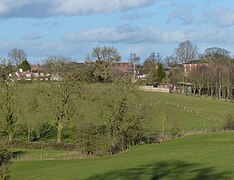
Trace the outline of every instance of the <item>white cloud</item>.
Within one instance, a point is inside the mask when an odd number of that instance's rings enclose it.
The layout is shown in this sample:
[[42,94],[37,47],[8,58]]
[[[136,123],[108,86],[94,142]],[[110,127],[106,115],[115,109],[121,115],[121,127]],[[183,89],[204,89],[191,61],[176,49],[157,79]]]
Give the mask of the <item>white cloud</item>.
[[109,12],[119,11],[136,8],[152,4],[155,1],[153,0],[105,0],[69,0],[65,1],[61,0],[62,3],[59,5],[55,12],[56,12],[68,15],[85,14],[90,13]]
[[117,26],[119,27],[110,28],[106,28],[94,29],[77,33],[68,33],[64,35],[64,40],[70,42],[74,41],[83,42],[96,42],[117,43],[169,43],[180,42],[181,40],[188,39],[190,34],[190,33],[186,32],[183,30],[167,30],[156,28],[142,28],[138,26],[128,25]]
[[157,0],[98,0],[43,0],[0,0],[0,17],[4,18],[17,17],[28,17],[39,18],[52,16],[59,15],[69,15],[67,16],[76,15],[91,14],[96,13],[100,13],[104,12],[106,13],[126,10],[133,9],[153,4]]
[[127,13],[122,16],[122,19],[127,20],[135,20],[143,18],[149,18],[154,16],[158,13],[154,12],[147,12],[133,11],[134,12]]
[[175,2],[170,2],[172,3],[168,5],[164,8],[172,8],[173,10],[169,14],[167,18],[167,23],[179,22],[181,24],[186,25],[194,23],[196,21],[195,17],[193,13],[193,10],[198,6],[193,3],[189,2],[185,2],[181,3],[182,2],[173,1]]
[[24,37],[25,40],[36,40],[41,38],[43,37],[39,34],[41,33],[33,32],[28,32]]
[[119,27],[109,28],[102,28],[89,30],[76,33],[66,33],[63,39],[67,42],[88,42],[111,43],[125,43],[129,44],[140,43],[156,43],[160,44],[160,43],[164,44],[169,43],[178,43],[182,41],[189,40],[197,42],[204,42],[211,43],[215,42],[230,43],[234,43],[234,38],[228,30],[221,30],[218,28],[209,28],[194,30],[172,29],[150,28],[143,28],[138,26],[128,25],[117,26]]
[[218,7],[216,8],[212,11],[204,13],[204,15],[206,18],[206,22],[212,22],[218,26],[230,26],[234,25],[234,10],[232,9],[230,9],[222,7]]

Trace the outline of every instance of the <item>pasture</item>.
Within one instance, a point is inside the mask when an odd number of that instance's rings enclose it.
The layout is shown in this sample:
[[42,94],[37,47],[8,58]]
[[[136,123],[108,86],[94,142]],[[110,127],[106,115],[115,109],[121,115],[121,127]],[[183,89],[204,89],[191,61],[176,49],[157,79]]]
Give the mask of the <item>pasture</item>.
[[148,109],[147,118],[146,118],[151,127],[153,126],[157,129],[161,129],[160,118],[160,112],[164,111],[169,114],[171,118],[179,122],[180,130],[185,132],[198,131],[202,131],[207,129],[211,129],[220,128],[223,126],[225,117],[226,114],[233,111],[234,106],[232,102],[226,102],[219,100],[215,100],[208,98],[203,98],[195,96],[187,96],[180,94],[172,94],[152,92],[142,92],[144,99],[144,103]]
[[[153,92],[141,92],[138,94],[141,98],[140,103],[145,106],[144,113],[144,125],[147,131],[158,133],[161,133],[162,130],[161,115],[163,112],[167,114],[171,120],[176,121],[178,127],[181,132],[193,132],[206,131],[218,129],[222,129],[222,128],[226,114],[233,111],[234,104],[231,102],[227,102],[219,100],[214,100],[210,98],[204,98],[196,96],[186,96],[181,94],[177,94]],[[84,121],[90,121],[94,123],[101,124],[105,123],[99,119],[97,107],[84,102],[82,102],[84,114]],[[106,90],[99,86],[95,86],[90,89],[100,89],[96,92],[99,96],[103,96]]]
[[26,179],[45,180],[49,179],[64,180],[91,179],[95,180],[100,179],[159,179],[234,179],[234,158],[233,154],[234,144],[234,132],[226,132],[224,133],[212,133],[200,135],[196,135],[188,136],[174,140],[167,141],[160,144],[140,145],[133,147],[133,149],[117,155],[76,160],[58,160],[36,161],[17,161],[13,163],[10,169],[11,175],[11,179],[20,180]]
[[[15,180],[32,179],[44,180],[49,179],[63,180],[78,179],[92,179],[96,180],[109,179],[234,179],[234,158],[233,154],[234,144],[234,132],[224,132],[222,133],[213,133],[192,135],[164,142],[160,144],[148,144],[133,146],[133,148],[117,155],[101,157],[90,157],[84,158],[75,152],[64,151],[42,150],[12,149],[12,151],[22,154],[20,160],[13,161],[10,169],[11,179]],[[168,119],[175,121],[179,131],[185,134],[194,134],[202,132],[207,132],[215,130],[221,130],[224,124],[224,120],[227,113],[233,111],[233,103],[193,96],[187,96],[179,94],[172,94],[152,92],[138,92],[139,99],[138,103],[144,107],[144,118],[143,123],[145,135],[150,134],[161,134],[163,128],[161,116],[164,113],[168,115]],[[100,115],[100,109],[103,106],[98,102],[90,101],[86,98],[80,99],[76,98],[75,107],[80,110],[75,122],[91,122],[97,125],[103,125],[105,121]],[[86,87],[87,97],[95,94],[95,96],[107,96],[107,89],[100,85],[91,85]],[[70,142],[71,138],[69,133],[71,132],[69,124],[67,132],[67,136],[64,140]],[[115,91],[109,91],[108,96],[116,96]],[[54,141],[53,137],[48,141]]]

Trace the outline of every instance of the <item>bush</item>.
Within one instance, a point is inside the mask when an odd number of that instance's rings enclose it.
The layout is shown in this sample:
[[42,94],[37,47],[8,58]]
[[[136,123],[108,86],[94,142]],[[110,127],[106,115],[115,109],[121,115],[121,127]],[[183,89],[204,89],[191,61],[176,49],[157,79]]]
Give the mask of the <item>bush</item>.
[[230,112],[231,113],[227,113],[225,117],[225,121],[224,128],[226,130],[234,130],[234,113]]
[[107,138],[106,127],[104,126],[96,126],[90,123],[85,123],[87,124],[77,124],[74,128],[74,141],[78,146],[80,150],[88,155],[97,155],[99,156],[106,155],[109,153],[110,149],[110,144],[108,136]]
[[0,149],[0,178],[1,180],[5,180],[9,179],[9,170],[8,170],[10,163],[11,153],[9,152],[5,149]]
[[48,139],[56,137],[56,131],[57,133],[56,128],[55,126],[50,124],[51,123],[45,122],[43,124],[42,123],[38,129],[38,133],[37,133],[39,137],[36,138],[41,139]]

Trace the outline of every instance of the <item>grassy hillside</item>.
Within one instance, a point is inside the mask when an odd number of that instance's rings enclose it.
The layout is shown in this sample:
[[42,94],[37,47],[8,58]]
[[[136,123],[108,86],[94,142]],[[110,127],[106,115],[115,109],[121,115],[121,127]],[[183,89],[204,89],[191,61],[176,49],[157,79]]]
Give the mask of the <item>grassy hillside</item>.
[[[200,131],[206,129],[211,129],[220,128],[223,126],[226,113],[232,112],[234,106],[232,102],[225,102],[220,100],[216,100],[193,96],[187,96],[179,94],[172,94],[152,92],[140,92],[142,105],[145,105],[145,127],[151,131],[160,132],[162,128],[162,125],[160,121],[160,115],[164,112],[168,114],[170,118],[177,122],[179,127],[180,127],[180,131],[188,132],[189,131]],[[82,109],[84,116],[83,121],[90,121],[94,123],[101,124],[105,123],[99,118],[98,111],[98,105],[93,104],[89,102],[82,102]],[[99,96],[105,96],[105,87],[98,85],[88,87]]]
[[11,178],[16,180],[27,179],[34,179],[41,180],[54,179],[58,180],[85,179],[101,180],[106,179],[234,179],[234,158],[233,154],[234,144],[234,132],[229,133],[212,133],[204,135],[197,135],[189,136],[159,144],[143,145],[136,146],[131,150],[114,156],[75,160],[36,161],[20,161],[14,162],[10,169],[11,173]]
[[[177,94],[172,94],[152,92],[139,92],[138,96],[140,97],[140,103],[145,106],[144,123],[143,123],[149,133],[160,133],[162,128],[161,117],[162,111],[169,115],[169,119],[175,121],[181,132],[196,131],[200,131],[205,129],[220,128],[224,125],[224,118],[227,112],[231,112],[233,108],[233,103],[210,99],[206,99],[199,97],[194,97]],[[38,126],[46,122],[48,122],[53,125],[55,124],[54,110],[53,105],[51,105],[45,92],[50,90],[48,83],[36,83],[34,84],[20,84],[21,89],[18,93],[20,94],[17,106],[21,107],[20,111],[23,112],[20,117],[19,124],[22,124],[21,128],[25,127],[22,131],[26,130],[26,125],[28,124],[32,131],[38,131]],[[95,124],[103,125],[109,117],[107,114],[104,118],[100,118],[102,104],[97,100],[92,102],[92,98],[106,97],[111,103],[111,98],[119,95],[111,84],[94,84],[90,85],[86,85],[84,95],[85,98],[77,98],[77,95],[74,95],[74,109],[78,112],[72,122],[68,126],[66,133],[69,141],[71,128],[73,123],[82,122],[91,122]],[[34,98],[36,98],[39,105],[38,109],[32,111],[30,108],[34,103]]]
[[179,122],[180,128],[183,131],[194,131],[194,130],[198,131],[205,128],[211,128],[222,127],[224,122],[224,118],[227,113],[233,111],[234,104],[230,102],[226,102],[218,100],[208,99],[197,97],[187,96],[179,94],[173,94],[150,92],[142,92],[144,99],[144,103],[147,107],[149,109],[147,115],[148,117],[146,118],[150,125],[150,126],[154,126],[158,129],[162,128],[161,127],[160,120],[160,113],[163,111],[167,112],[172,118]]

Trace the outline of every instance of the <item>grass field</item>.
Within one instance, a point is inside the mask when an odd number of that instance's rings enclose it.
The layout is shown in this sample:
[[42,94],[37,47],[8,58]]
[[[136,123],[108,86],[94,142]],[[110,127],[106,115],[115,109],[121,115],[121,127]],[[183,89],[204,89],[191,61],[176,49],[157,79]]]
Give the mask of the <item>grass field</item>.
[[[140,103],[145,106],[145,115],[144,124],[149,131],[156,133],[161,132],[162,126],[160,119],[160,115],[164,110],[169,115],[171,119],[175,120],[178,124],[181,132],[202,131],[200,130],[215,128],[219,128],[223,127],[225,114],[233,111],[234,104],[231,102],[225,102],[220,100],[206,99],[201,97],[187,96],[180,94],[174,94],[151,92],[138,92],[141,96]],[[103,125],[108,118],[108,115],[105,120],[100,118],[100,105],[98,101],[94,103],[93,101],[87,100],[90,96],[105,97],[109,97],[108,90],[113,92],[112,98],[119,95],[114,88],[109,84],[92,84],[87,86],[84,94],[88,97],[81,99],[76,97],[75,99],[74,106],[78,115],[74,118],[74,122],[91,122],[95,124]],[[53,113],[50,105],[45,105],[44,100],[46,99],[45,94],[35,93],[36,89],[38,89],[38,84],[29,84],[26,86],[22,86],[26,89],[22,90],[24,94],[21,99],[28,99],[29,102],[35,94],[39,100],[41,106],[37,112],[29,113],[23,113],[27,115],[24,119],[31,123],[32,129],[38,126],[39,122],[43,122],[48,120],[51,124],[54,124]],[[46,89],[49,88],[47,83],[41,83],[40,86]],[[31,119],[36,119],[36,121],[31,121]],[[24,107],[22,104],[20,106]]]
[[[216,100],[210,99],[194,96],[187,96],[180,94],[174,94],[151,92],[139,92],[142,96],[141,103],[146,106],[145,113],[145,123],[146,128],[149,128],[157,133],[161,131],[162,127],[160,120],[160,114],[164,111],[173,119],[179,123],[180,131],[184,132],[199,131],[209,129],[221,128],[224,123],[224,119],[226,114],[233,111],[234,104],[231,102],[225,102],[220,100]],[[90,121],[94,123],[98,123],[103,124],[98,118],[97,109],[89,104],[87,104],[84,109],[85,118],[84,121]],[[85,105],[85,102],[81,104]]]
[[181,131],[198,131],[203,129],[210,128],[222,127],[224,123],[225,114],[233,111],[234,104],[230,102],[226,102],[219,100],[207,99],[199,97],[191,96],[187,96],[180,94],[173,94],[150,92],[142,92],[144,97],[144,104],[150,109],[146,119],[150,125],[155,127],[156,129],[160,130],[161,128],[159,116],[162,111],[166,111],[173,118],[179,122],[180,127]]
[[34,161],[18,161],[14,162],[10,169],[11,175],[11,179],[16,180],[27,180],[31,179],[44,180],[53,180],[51,179],[61,180],[94,179],[92,180],[127,179],[234,179],[234,158],[233,154],[234,144],[234,132],[224,133],[211,133],[204,135],[198,135],[188,136],[174,140],[168,141],[160,144],[140,145],[136,146],[131,150],[117,155],[111,156],[85,159],[75,160]]
[[[16,180],[28,180],[35,179],[42,180],[91,179],[95,180],[110,179],[234,179],[234,158],[233,154],[234,146],[234,132],[213,133],[189,136],[157,144],[143,145],[134,146],[132,150],[112,156],[72,160],[62,160],[58,156],[74,155],[73,152],[18,149],[12,150],[22,154],[20,161],[14,161],[10,168],[11,179]],[[154,132],[159,133],[161,132],[162,125],[160,121],[160,114],[164,111],[172,118],[179,123],[180,131],[188,132],[199,131],[206,129],[219,128],[223,126],[226,113],[233,111],[234,103],[198,97],[185,96],[178,94],[172,94],[149,92],[140,92],[142,95],[141,103],[146,106],[145,111],[145,118],[144,126]],[[90,121],[96,124],[103,124],[98,116],[98,108],[88,102],[80,102],[76,104],[81,104],[83,113],[85,117],[82,121]],[[42,157],[46,156],[57,160],[46,160]]]

